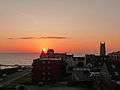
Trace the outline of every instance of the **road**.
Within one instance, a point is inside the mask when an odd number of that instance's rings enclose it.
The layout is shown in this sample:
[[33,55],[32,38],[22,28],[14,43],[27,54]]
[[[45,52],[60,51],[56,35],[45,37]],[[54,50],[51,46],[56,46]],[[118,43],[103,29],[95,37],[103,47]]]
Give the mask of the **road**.
[[27,86],[27,89],[30,90],[93,90],[92,88],[88,88],[86,87],[87,88],[81,87],[77,87],[79,88],[75,87],[45,87],[33,86]]
[[79,81],[89,81],[89,79],[87,75],[83,73],[85,72],[83,71],[78,70],[80,71],[75,70],[77,71],[73,71],[72,76],[74,80]]
[[4,79],[0,81],[0,87],[3,87],[8,85],[12,82],[14,82],[14,81],[27,75],[30,74],[30,71],[26,70],[23,71],[14,73],[5,77]]

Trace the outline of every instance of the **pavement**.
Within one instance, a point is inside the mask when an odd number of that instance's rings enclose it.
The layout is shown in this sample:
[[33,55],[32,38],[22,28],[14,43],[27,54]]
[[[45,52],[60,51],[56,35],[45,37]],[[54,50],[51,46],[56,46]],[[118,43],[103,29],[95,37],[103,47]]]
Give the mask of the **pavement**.
[[0,87],[5,87],[16,80],[25,76],[31,73],[29,72],[31,71],[25,70],[24,71],[18,72],[12,74],[7,76],[0,80]]

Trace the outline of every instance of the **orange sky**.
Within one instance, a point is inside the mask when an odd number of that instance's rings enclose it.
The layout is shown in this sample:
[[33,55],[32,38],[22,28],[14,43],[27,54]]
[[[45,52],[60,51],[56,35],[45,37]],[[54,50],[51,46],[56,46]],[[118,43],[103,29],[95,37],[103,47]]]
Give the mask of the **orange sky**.
[[[39,0],[35,2],[32,0],[11,0],[13,1],[7,0],[8,1],[4,0],[0,1],[0,37],[0,52],[40,52],[42,48],[52,48],[56,51],[85,54],[86,53],[98,53],[99,51],[99,42],[101,41],[105,41],[106,43],[107,48],[108,52],[119,50],[120,50],[120,42],[119,38],[120,34],[120,9],[119,11],[120,5],[119,6],[120,2],[119,0]],[[64,38],[59,38],[59,37],[63,37]],[[13,39],[8,39],[8,38],[12,38]]]

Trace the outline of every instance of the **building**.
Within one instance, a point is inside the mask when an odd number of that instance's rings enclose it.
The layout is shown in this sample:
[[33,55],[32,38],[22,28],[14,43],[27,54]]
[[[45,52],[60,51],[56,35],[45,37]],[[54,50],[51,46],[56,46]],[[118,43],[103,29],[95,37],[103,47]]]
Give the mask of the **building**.
[[108,55],[104,56],[95,55],[93,54],[89,54],[91,55],[86,55],[85,57],[86,65],[92,65],[93,68],[94,66],[97,67],[98,65],[98,67],[103,65],[103,63],[109,60],[109,56]]
[[109,59],[106,63],[109,73],[111,77],[111,81],[115,84],[114,88],[115,86],[115,90],[120,90],[120,51],[116,51],[118,52],[113,52],[108,54],[109,58]]
[[76,65],[80,67],[83,67],[85,64],[85,57],[75,57],[73,58],[75,65]]
[[33,65],[32,74],[32,80],[35,81],[39,82],[40,81],[44,82],[47,81],[57,81],[61,80],[64,74],[65,70],[65,64],[62,58],[61,56],[60,58],[61,53],[58,57],[58,53],[56,57],[56,54],[55,54],[53,49],[50,49],[46,52],[48,53],[46,53],[42,51],[41,56],[40,54],[40,58],[33,60],[33,62],[32,67]]
[[113,52],[108,54],[111,60],[116,61],[120,61],[120,51],[116,52]]
[[100,42],[100,56],[105,56],[106,55],[106,51],[105,42]]

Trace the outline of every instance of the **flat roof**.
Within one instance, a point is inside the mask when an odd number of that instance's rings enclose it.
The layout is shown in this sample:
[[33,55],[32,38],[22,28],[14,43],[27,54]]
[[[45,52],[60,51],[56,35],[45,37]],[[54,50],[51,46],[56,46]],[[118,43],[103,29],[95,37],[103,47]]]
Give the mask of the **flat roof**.
[[47,57],[43,58],[38,58],[41,60],[61,60],[61,58],[50,58]]

